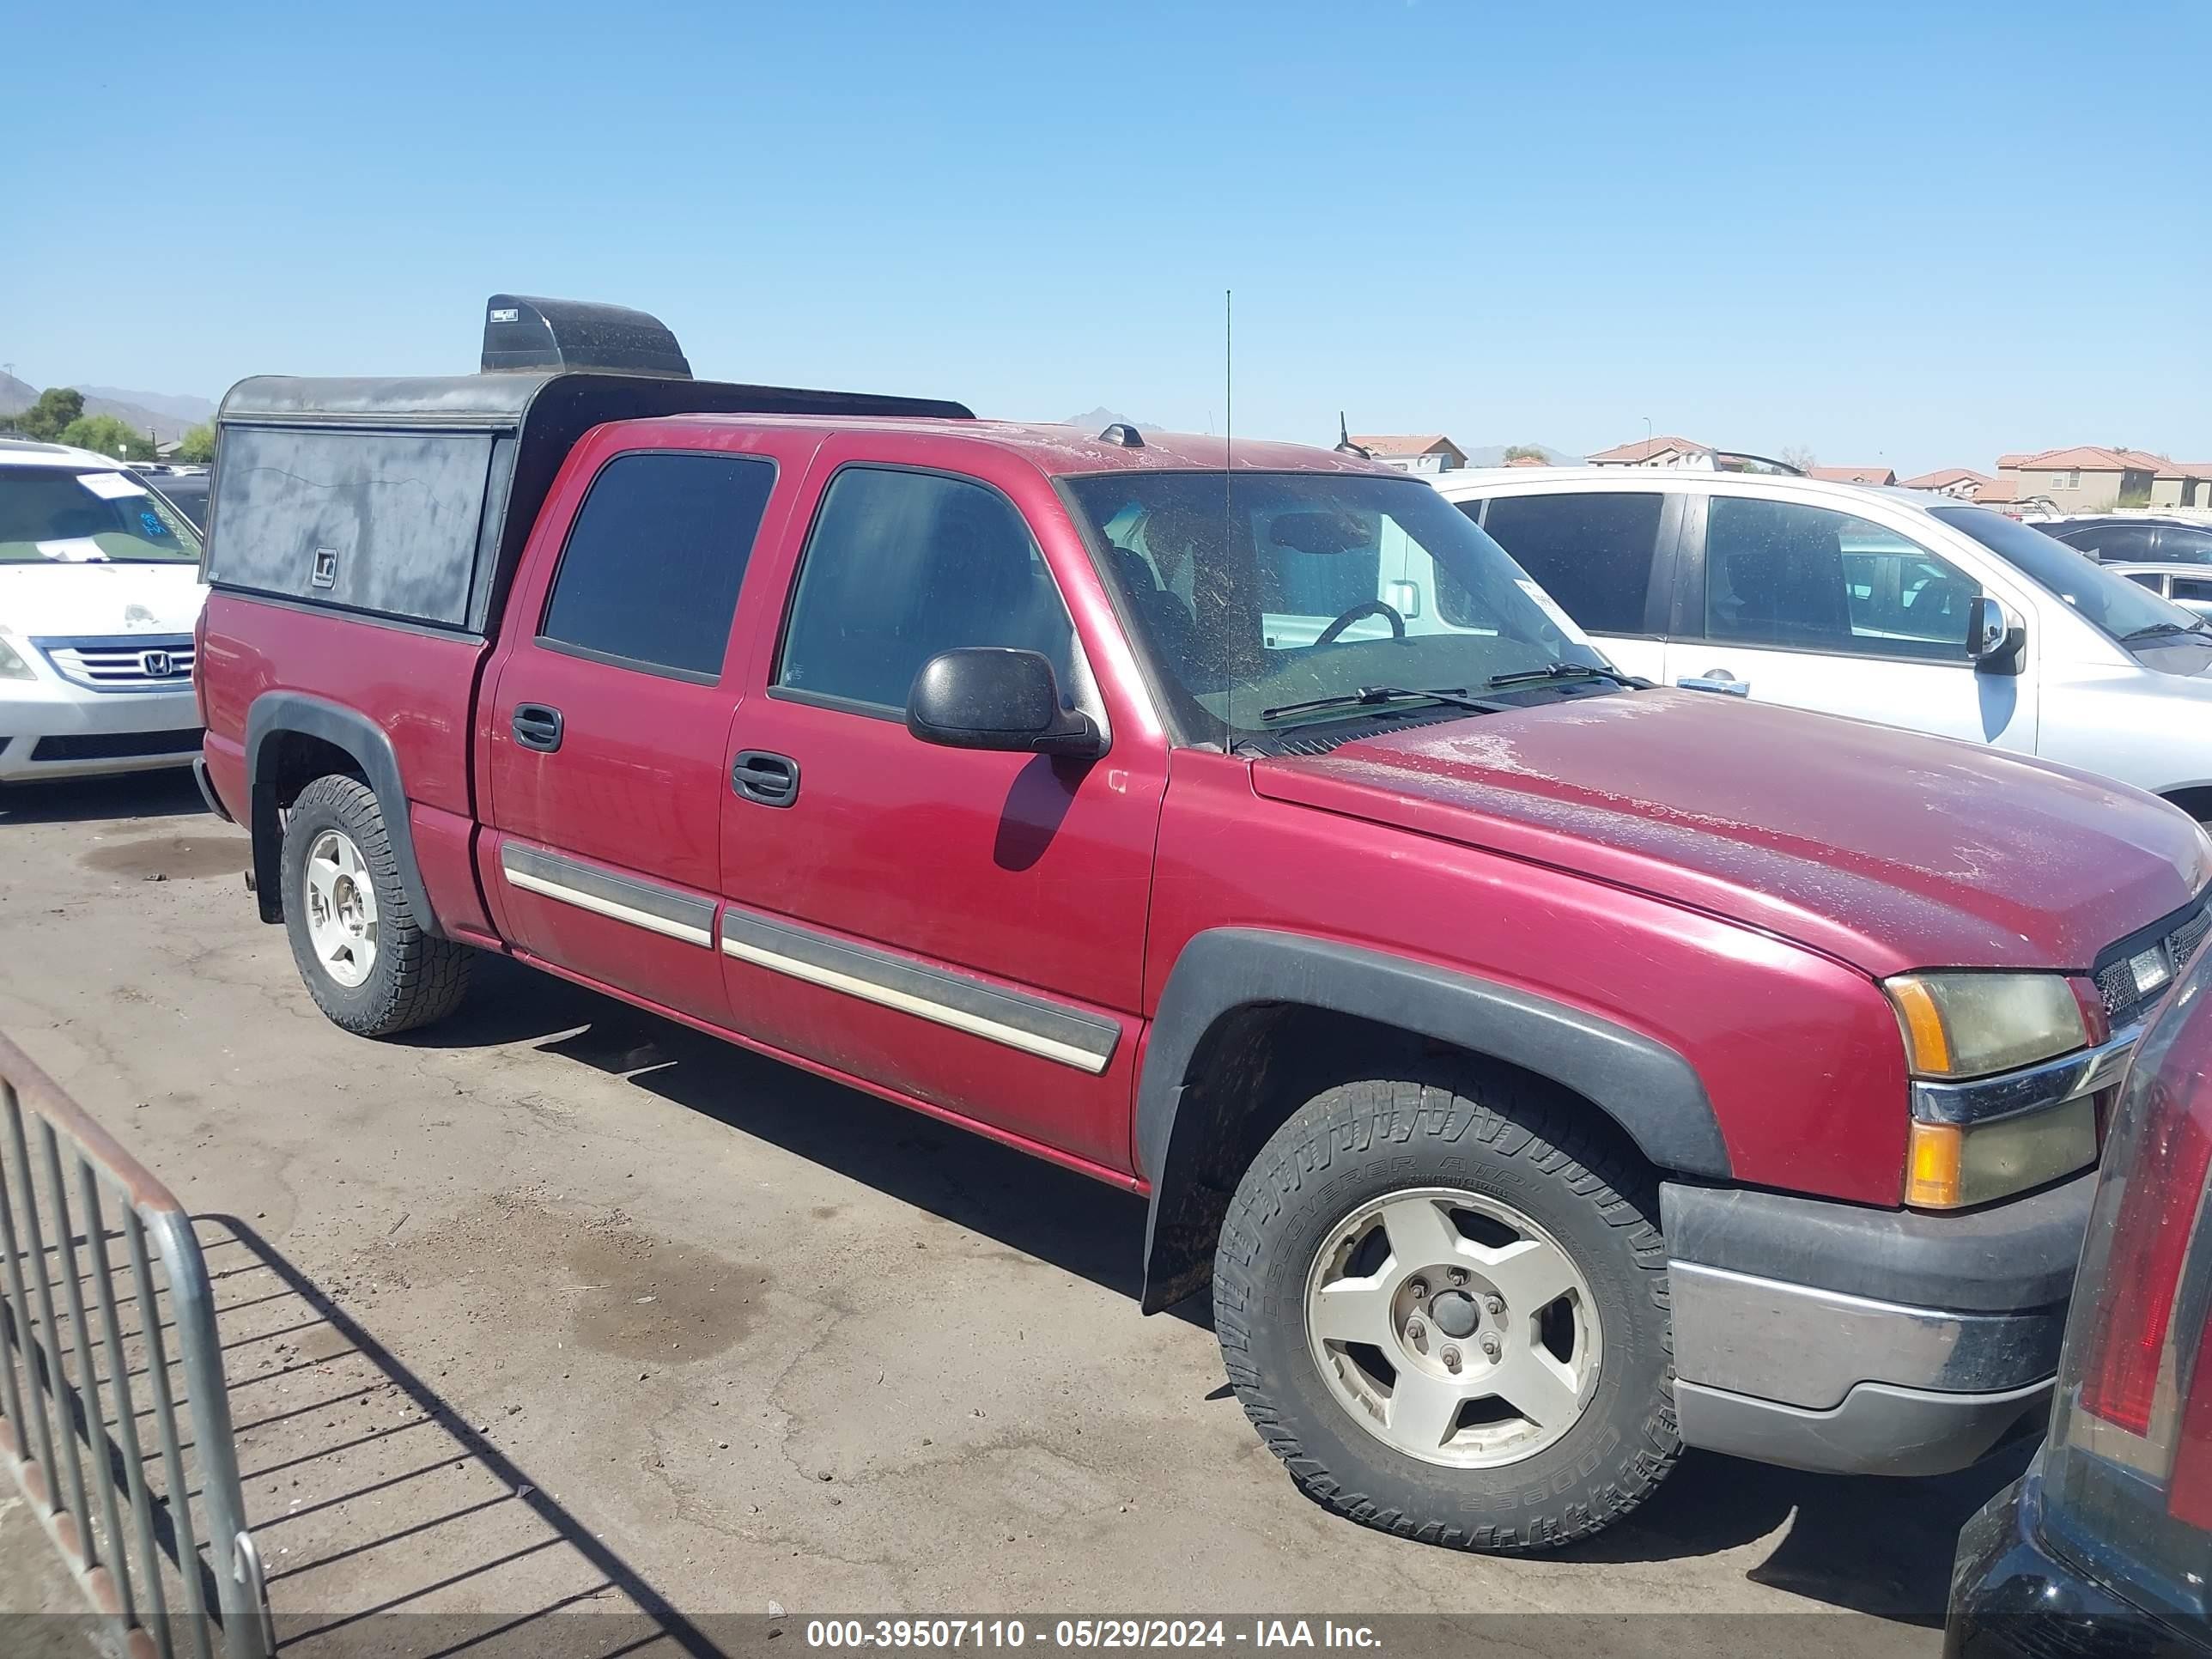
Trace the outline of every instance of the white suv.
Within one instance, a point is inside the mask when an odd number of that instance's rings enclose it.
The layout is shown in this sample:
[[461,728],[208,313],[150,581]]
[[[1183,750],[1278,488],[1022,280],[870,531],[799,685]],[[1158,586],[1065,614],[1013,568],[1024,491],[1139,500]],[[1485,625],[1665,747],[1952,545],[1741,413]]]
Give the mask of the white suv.
[[1657,682],[1855,717],[2037,755],[2132,783],[2212,821],[2212,625],[2026,525],[1989,510],[1913,492],[1765,474],[1620,468],[1519,468],[1449,472],[1433,480],[1438,490],[1484,526],[1620,668]]
[[205,592],[199,577],[200,540],[183,514],[110,459],[64,446],[0,438],[0,784],[187,765],[200,750],[201,724],[191,683],[193,632]]

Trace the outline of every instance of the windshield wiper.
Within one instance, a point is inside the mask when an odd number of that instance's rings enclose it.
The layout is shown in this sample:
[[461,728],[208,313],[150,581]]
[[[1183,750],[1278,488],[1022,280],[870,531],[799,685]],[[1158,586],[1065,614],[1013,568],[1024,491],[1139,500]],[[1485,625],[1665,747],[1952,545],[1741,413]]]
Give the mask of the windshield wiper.
[[1393,686],[1369,686],[1353,692],[1273,707],[1261,712],[1261,721],[1271,721],[1290,714],[1328,709],[1381,707],[1404,701],[1425,700],[1449,704],[1482,713],[1500,712],[1501,704],[1468,697],[1466,688],[1408,689]]
[[2212,633],[2212,625],[2202,620],[2190,625],[2185,625],[2169,622],[2160,622],[2130,632],[2121,636],[2120,643],[2127,644],[2151,639],[2187,635]]
[[1621,673],[1613,669],[1580,662],[1558,661],[1536,668],[1508,672],[1490,677],[1486,684],[1493,689],[1520,684],[1580,676],[1607,679],[1628,689],[1650,689],[1652,682]]

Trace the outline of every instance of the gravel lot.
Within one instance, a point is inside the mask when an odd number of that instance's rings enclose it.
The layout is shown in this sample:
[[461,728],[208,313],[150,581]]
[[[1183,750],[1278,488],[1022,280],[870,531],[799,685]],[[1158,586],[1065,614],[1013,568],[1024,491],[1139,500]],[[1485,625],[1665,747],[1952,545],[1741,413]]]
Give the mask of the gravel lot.
[[[521,1617],[561,1607],[641,1613],[673,1631],[725,1613],[927,1611],[1784,1614],[1761,1645],[1814,1652],[1932,1653],[1956,1528],[2021,1460],[1925,1484],[1839,1480],[1693,1455],[1636,1522],[1561,1556],[1518,1561],[1462,1556],[1347,1527],[1299,1497],[1229,1395],[1202,1309],[1144,1320],[1133,1302],[1144,1210],[1138,1200],[511,965],[488,960],[460,1018],[407,1041],[374,1045],[328,1025],[300,988],[282,930],[259,926],[242,884],[243,835],[202,812],[188,778],[162,775],[0,794],[0,1025],[165,1178],[198,1214],[219,1283],[250,1511],[289,1630],[335,1637],[380,1608]],[[1527,1650],[1589,1651],[1565,1620],[1516,1626]],[[1729,1645],[1671,1619],[1613,1626],[1617,1634],[1668,1626],[1672,1651]],[[21,1526],[0,1537],[0,1554],[43,1543]]]

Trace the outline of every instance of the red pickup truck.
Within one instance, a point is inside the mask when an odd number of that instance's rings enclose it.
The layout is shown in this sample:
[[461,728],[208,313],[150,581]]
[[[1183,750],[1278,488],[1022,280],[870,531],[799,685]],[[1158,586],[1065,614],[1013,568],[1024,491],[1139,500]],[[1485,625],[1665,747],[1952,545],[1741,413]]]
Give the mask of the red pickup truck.
[[1425,484],[1352,456],[1285,445],[981,422],[956,404],[696,381],[671,335],[641,313],[495,296],[479,374],[404,380],[247,380],[222,406],[198,668],[210,805],[251,830],[261,917],[286,925],[309,993],[347,1030],[380,1036],[448,1013],[476,951],[498,951],[1148,1196],[1142,1305],[1154,1311],[1207,1286],[1229,1375],[1254,1425],[1303,1486],[1351,1518],[1441,1543],[1504,1551],[1559,1545],[1620,1519],[1692,1445],[1813,1468],[1906,1474],[1955,1468],[2044,1419],[2108,1099],[2141,1028],[2211,923],[2212,846],[2186,817],[2150,797],[1997,750],[1662,688],[1620,677],[1492,540]]

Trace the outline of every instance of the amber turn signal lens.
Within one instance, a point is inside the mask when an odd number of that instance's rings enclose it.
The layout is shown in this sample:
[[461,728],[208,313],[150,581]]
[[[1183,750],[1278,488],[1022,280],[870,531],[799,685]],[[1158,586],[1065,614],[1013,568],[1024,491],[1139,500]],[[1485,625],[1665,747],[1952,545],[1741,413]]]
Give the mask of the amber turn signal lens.
[[1898,1008],[1907,1043],[1909,1067],[1917,1075],[1946,1076],[1953,1067],[1948,1040],[1934,997],[1928,987],[1917,979],[1905,977],[1890,981],[1890,992]]
[[1958,1125],[1916,1123],[1911,1126],[1905,1202],[1914,1206],[1934,1208],[1955,1208],[1961,1203],[1964,1132]]

